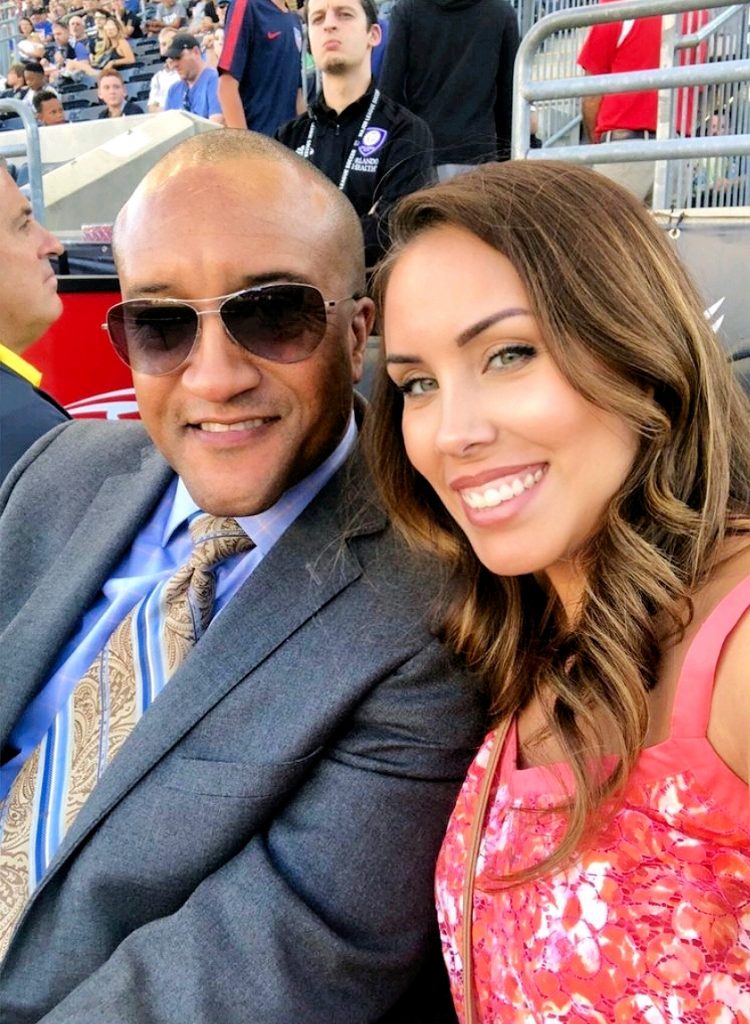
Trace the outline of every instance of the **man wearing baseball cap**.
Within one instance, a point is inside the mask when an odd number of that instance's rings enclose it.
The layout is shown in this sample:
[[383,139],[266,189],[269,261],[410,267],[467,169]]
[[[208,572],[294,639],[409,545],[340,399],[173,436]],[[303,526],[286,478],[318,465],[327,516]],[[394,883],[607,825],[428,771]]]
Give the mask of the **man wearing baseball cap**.
[[181,79],[173,84],[168,91],[164,110],[184,110],[224,125],[224,119],[218,97],[218,74],[216,70],[206,65],[202,59],[199,41],[191,34],[186,32],[179,32],[174,37],[165,55],[171,60]]

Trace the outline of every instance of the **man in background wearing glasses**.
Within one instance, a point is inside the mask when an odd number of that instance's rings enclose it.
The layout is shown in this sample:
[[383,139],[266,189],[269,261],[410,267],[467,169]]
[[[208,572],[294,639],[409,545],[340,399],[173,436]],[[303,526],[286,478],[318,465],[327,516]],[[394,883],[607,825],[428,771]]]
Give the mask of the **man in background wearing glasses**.
[[373,303],[362,295],[364,265],[361,229],[354,210],[334,185],[293,153],[253,133],[224,131],[194,137],[168,154],[138,188],[117,221],[114,246],[125,301],[108,312],[107,325],[116,351],[132,368],[142,423],[77,422],[57,430],[14,470],[0,496],[1,783],[0,1020],[14,1022],[142,1024],[433,1024],[454,1020],[438,958],[432,896],[433,864],[450,808],[482,728],[476,686],[445,658],[427,626],[427,605],[439,581],[394,538],[374,500],[355,442],[364,410],[351,389],[361,374]]

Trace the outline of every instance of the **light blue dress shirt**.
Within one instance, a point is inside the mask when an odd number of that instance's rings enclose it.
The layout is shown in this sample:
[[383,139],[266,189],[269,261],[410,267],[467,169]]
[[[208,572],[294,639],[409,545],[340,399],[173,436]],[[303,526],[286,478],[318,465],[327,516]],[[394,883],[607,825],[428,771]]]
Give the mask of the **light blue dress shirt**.
[[[187,521],[198,509],[180,478],[175,478],[165,492],[151,517],[135,538],[129,551],[103,586],[100,596],[83,616],[79,628],[60,652],[48,681],[27,707],[9,736],[9,746],[19,752],[0,768],[0,801],[6,796],[20,768],[45,735],[55,717],[115,629],[139,600],[188,561],[193,547]],[[344,462],[357,442],[357,427],[352,413],[345,435],[330,456],[308,476],[284,493],[272,507],[256,515],[236,518],[238,522],[256,546],[245,554],[232,556],[216,568],[215,618],[284,533]]]

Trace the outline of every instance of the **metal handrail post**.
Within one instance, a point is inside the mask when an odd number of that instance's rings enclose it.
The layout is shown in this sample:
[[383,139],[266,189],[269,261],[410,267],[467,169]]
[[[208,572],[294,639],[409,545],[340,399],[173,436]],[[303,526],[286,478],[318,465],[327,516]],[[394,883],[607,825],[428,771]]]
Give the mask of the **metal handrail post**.
[[[677,34],[677,15],[671,14],[662,17],[662,31],[660,55],[660,68],[674,68],[675,46]],[[670,128],[675,107],[673,102],[674,92],[670,89],[663,89],[658,91],[656,141],[669,139],[671,133]],[[657,161],[655,165],[653,193],[653,208],[661,209],[665,208],[668,189],[668,164],[664,161]]]
[[22,119],[27,143],[22,147],[3,146],[0,141],[0,154],[11,156],[27,155],[29,168],[29,178],[30,200],[35,219],[41,224],[46,223],[42,177],[42,165],[38,123],[29,104],[14,99],[1,99],[0,104],[0,111],[10,111]]

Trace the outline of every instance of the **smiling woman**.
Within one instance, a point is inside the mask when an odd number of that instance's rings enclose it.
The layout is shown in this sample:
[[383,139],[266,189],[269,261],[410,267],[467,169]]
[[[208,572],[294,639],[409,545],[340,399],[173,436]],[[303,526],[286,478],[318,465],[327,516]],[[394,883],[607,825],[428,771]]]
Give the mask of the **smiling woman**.
[[[457,1005],[466,1021],[613,1020],[654,1011],[666,1019],[707,1019],[709,1005],[750,1013],[747,910],[750,905],[750,712],[746,695],[750,629],[750,409],[702,312],[702,301],[646,212],[623,190],[589,170],[536,161],[490,165],[402,201],[392,221],[394,247],[377,274],[385,353],[368,436],[372,465],[392,519],[411,542],[438,551],[454,571],[442,608],[443,638],[490,680],[495,725],[467,776],[438,863],[437,894],[443,944]],[[463,975],[473,928],[477,985]],[[694,906],[726,928],[720,947]],[[480,835],[478,864],[466,853]]]

